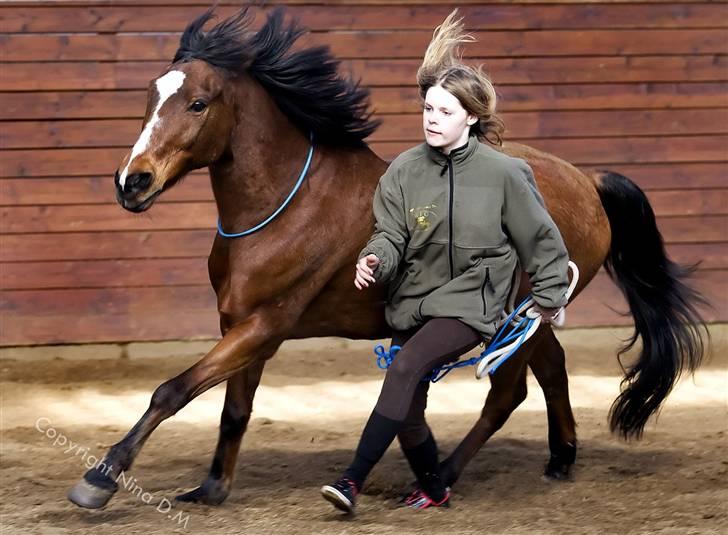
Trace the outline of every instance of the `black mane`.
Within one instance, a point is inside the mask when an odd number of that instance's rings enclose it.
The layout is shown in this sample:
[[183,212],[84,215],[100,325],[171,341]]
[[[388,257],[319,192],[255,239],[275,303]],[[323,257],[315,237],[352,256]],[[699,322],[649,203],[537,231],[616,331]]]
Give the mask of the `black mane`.
[[334,58],[327,46],[313,47],[294,52],[290,49],[297,39],[307,31],[294,22],[284,24],[284,8],[277,8],[268,15],[266,22],[257,33],[247,30],[252,20],[246,7],[233,16],[221,22],[206,32],[201,29],[214,16],[212,8],[195,20],[184,30],[173,63],[198,59],[235,74],[246,71],[262,84],[285,115],[305,133],[313,132],[318,142],[334,145],[363,145],[365,140],[381,123],[372,119],[369,110],[369,91],[351,78],[342,78],[338,73],[340,61]]

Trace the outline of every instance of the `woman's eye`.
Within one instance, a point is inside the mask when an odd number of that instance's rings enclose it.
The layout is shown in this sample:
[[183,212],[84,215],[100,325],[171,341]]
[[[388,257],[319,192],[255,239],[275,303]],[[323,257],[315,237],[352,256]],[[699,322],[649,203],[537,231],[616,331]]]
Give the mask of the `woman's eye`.
[[201,100],[196,100],[190,105],[189,110],[200,113],[202,111],[207,107],[207,103]]

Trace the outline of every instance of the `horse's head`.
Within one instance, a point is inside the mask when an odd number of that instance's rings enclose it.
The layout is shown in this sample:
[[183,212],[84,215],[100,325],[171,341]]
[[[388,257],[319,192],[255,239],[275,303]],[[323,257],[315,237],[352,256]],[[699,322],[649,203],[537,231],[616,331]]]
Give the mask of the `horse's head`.
[[340,77],[337,71],[339,63],[324,46],[293,51],[293,44],[305,31],[294,23],[286,25],[282,8],[269,13],[265,23],[257,32],[250,30],[251,19],[246,8],[206,31],[202,27],[214,16],[211,9],[185,28],[171,66],[150,84],[142,132],[129,154],[123,159],[115,177],[117,201],[127,210],[138,212],[148,209],[157,197],[191,170],[211,165],[224,156],[241,155],[240,140],[257,142],[265,137],[261,132],[265,127],[276,132],[267,138],[277,138],[280,130],[296,131],[306,139],[313,133],[318,144],[357,146],[378,126],[378,121],[371,121],[368,110],[368,91],[351,80]]
[[142,131],[131,151],[123,160],[115,175],[116,194],[119,204],[129,211],[138,212],[146,210],[162,192],[172,186],[189,171],[206,166],[217,160],[224,151],[229,136],[224,134],[232,127],[232,114],[229,108],[230,100],[225,91],[224,74],[203,61],[196,60],[185,63],[175,63],[163,74],[151,82],[148,90],[146,111]]

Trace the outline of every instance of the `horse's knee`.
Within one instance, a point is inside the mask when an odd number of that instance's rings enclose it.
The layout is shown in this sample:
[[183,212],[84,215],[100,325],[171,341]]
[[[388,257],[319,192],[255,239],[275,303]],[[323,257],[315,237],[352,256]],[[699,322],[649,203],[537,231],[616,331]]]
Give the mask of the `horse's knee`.
[[246,428],[251,416],[250,411],[246,411],[236,410],[229,407],[225,406],[222,412],[220,424],[220,431],[223,436],[228,437],[234,437],[242,433]]
[[527,385],[525,381],[519,383],[516,387],[513,392],[512,405],[514,409],[522,403],[527,397]]
[[507,418],[527,397],[527,386],[525,380],[519,381],[515,384],[505,385],[497,387],[494,385],[488,397],[481,413],[481,419],[491,421],[494,417],[501,425]]
[[161,384],[157,387],[152,395],[150,403],[150,409],[160,412],[166,416],[172,416],[184,406],[188,402],[187,394],[174,379]]

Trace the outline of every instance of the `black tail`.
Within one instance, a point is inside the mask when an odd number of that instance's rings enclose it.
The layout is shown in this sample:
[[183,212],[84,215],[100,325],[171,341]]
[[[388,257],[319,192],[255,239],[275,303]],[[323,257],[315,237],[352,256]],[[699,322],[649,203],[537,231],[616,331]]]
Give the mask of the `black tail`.
[[685,367],[692,373],[700,364],[704,351],[703,333],[707,333],[704,322],[696,308],[696,303],[707,303],[703,297],[683,281],[695,267],[683,267],[671,261],[666,255],[661,234],[658,230],[653,211],[643,191],[631,180],[616,173],[603,171],[597,183],[597,188],[611,227],[612,237],[610,252],[605,262],[606,271],[626,296],[635,324],[635,332],[620,350],[620,356],[631,348],[638,338],[642,338],[642,349],[636,362],[625,371],[621,392],[610,408],[610,428],[626,438],[640,438],[648,418],[658,410]]

